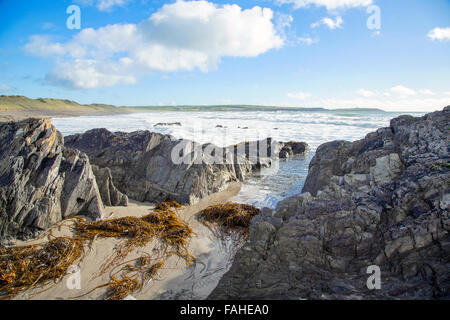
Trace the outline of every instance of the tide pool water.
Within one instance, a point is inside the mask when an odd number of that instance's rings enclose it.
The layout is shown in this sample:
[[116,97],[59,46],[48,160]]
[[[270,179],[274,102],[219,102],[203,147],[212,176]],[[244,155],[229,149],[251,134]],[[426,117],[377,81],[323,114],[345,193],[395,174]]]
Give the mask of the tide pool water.
[[[389,125],[390,120],[400,114],[374,111],[326,111],[316,112],[294,111],[225,111],[223,112],[155,112],[100,116],[87,116],[68,118],[56,118],[52,120],[57,129],[64,135],[78,134],[94,128],[105,128],[111,131],[117,131],[130,132],[138,130],[147,130],[172,135],[177,138],[189,139],[201,143],[213,143],[220,146],[225,146],[245,141],[253,141],[271,137],[279,141],[303,141],[309,144],[311,148],[309,155],[286,161],[282,160],[268,172],[257,174],[247,179],[238,195],[232,200],[257,206],[274,208],[279,201],[286,197],[300,193],[308,172],[308,165],[315,151],[320,144],[334,140],[344,140],[353,141],[363,138],[368,133]],[[177,123],[182,125],[154,126],[159,123]],[[416,116],[421,115],[410,113]]]

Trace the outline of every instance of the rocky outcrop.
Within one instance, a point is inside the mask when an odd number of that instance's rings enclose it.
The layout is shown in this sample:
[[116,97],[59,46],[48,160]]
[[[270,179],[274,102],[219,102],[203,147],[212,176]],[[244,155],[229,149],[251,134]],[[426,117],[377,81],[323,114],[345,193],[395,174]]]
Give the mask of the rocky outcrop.
[[[279,298],[284,299],[362,299],[397,298],[401,299],[432,298],[448,298],[450,294],[450,241],[449,234],[450,184],[450,145],[450,106],[441,111],[429,114],[419,118],[403,116],[391,120],[390,127],[380,129],[355,142],[335,141],[320,146],[310,164],[310,170],[302,194],[288,198],[278,204],[275,210],[265,208],[262,215],[253,218],[250,230],[250,240],[237,254],[233,265],[210,296],[211,299]],[[370,278],[376,267],[380,268],[380,288],[369,286],[378,282]]]
[[272,160],[277,158],[282,159],[288,159],[291,157],[300,156],[304,156],[308,153],[310,149],[308,144],[304,142],[298,142],[294,141],[288,142],[281,142],[269,137],[258,141],[243,142],[226,147],[228,151],[244,155],[248,159],[252,160],[253,166],[253,171],[257,171],[262,167],[270,167]]
[[99,168],[98,166],[92,165],[92,167],[97,183],[102,200],[104,205],[109,206],[128,206],[128,196],[120,192],[115,186],[113,182],[111,172],[109,168]]
[[309,146],[307,143],[303,142],[291,141],[292,142],[288,142],[282,143],[280,149],[279,154],[279,158],[282,159],[287,159],[291,157],[298,156],[304,156],[309,150]]
[[19,122],[12,122],[0,124],[0,242],[5,242],[9,239],[16,238],[27,238],[61,220],[76,215],[84,215],[93,219],[101,218],[103,214],[103,206],[93,172],[88,157],[80,151],[65,148],[62,135],[52,126],[50,120],[29,119]]
[[83,134],[66,137],[66,144],[87,153],[92,163],[101,168],[109,168],[114,183],[120,191],[135,200],[142,201],[158,202],[168,200],[175,200],[181,203],[193,203],[211,194],[225,189],[228,183],[235,181],[242,181],[252,169],[252,164],[246,159],[229,154],[225,148],[220,148],[211,144],[200,145],[187,140],[176,139],[172,136],[146,131],[139,131],[130,133],[118,132],[113,133],[105,129],[93,129]]
[[[104,169],[108,168],[111,177],[120,192],[135,200],[155,202],[170,200],[175,200],[181,203],[194,203],[211,194],[225,189],[228,183],[236,181],[243,181],[247,175],[271,165],[272,158],[277,156],[280,148],[289,146],[290,150],[296,154],[307,152],[308,148],[305,143],[280,143],[268,138],[260,141],[246,142],[223,148],[210,144],[201,145],[192,141],[177,139],[172,136],[146,131],[138,131],[129,133],[119,132],[114,133],[104,129],[93,129],[82,134],[67,136],[64,142],[69,146],[80,150],[88,154],[91,162],[100,168]],[[108,197],[109,191],[104,188],[108,183],[102,178],[97,177],[103,199],[107,204],[112,196]]]
[[154,127],[161,126],[181,126],[183,125],[179,122],[174,122],[170,123],[158,123],[154,125]]

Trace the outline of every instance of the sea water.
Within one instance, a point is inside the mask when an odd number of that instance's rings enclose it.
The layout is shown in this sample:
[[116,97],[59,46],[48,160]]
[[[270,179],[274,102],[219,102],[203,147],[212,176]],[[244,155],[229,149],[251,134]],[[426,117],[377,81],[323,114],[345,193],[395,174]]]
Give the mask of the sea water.
[[[245,141],[253,141],[271,137],[279,141],[302,141],[310,144],[310,152],[306,156],[293,158],[287,161],[281,160],[276,167],[267,172],[251,176],[244,183],[240,192],[232,201],[250,204],[260,207],[267,207],[274,208],[279,201],[289,196],[300,193],[306,179],[309,164],[318,146],[323,143],[334,140],[343,140],[352,141],[364,138],[366,134],[379,128],[389,126],[389,120],[399,115],[398,113],[375,111],[344,111],[335,110],[310,112],[304,111],[265,111],[181,112],[154,112],[99,116],[85,116],[69,118],[53,118],[53,123],[64,136],[82,132],[95,128],[105,128],[111,131],[131,132],[138,130],[147,130],[171,135],[177,138],[189,139],[201,143],[213,143],[220,146],[225,146]],[[181,125],[154,126],[159,123],[177,123],[178,121]],[[417,116],[421,114],[408,113]]]

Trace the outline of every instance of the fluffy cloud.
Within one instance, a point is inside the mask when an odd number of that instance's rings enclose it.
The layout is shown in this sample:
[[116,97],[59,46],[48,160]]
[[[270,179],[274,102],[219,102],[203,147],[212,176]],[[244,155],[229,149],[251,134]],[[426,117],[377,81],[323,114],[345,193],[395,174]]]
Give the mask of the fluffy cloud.
[[340,28],[343,23],[343,19],[340,17],[336,17],[333,21],[333,18],[326,17],[317,22],[312,24],[311,27],[314,28],[321,26],[319,25],[324,25],[333,30],[333,29]]
[[413,90],[404,86],[400,85],[393,87],[389,90],[393,93],[402,96],[409,96],[416,95],[416,91]]
[[444,41],[450,41],[450,28],[441,28],[437,27],[429,32],[427,36],[431,39],[433,40]]
[[92,6],[94,5],[101,11],[111,11],[113,7],[118,6],[124,6],[132,0],[77,0],[74,2],[84,5]]
[[97,8],[102,11],[106,11],[111,10],[112,7],[117,6],[123,6],[130,0],[100,0],[99,2],[98,0]]
[[46,35],[34,35],[29,38],[28,42],[25,46],[25,50],[30,54],[42,57],[47,57],[53,55],[60,55],[65,54],[67,50],[64,46],[57,42],[52,42],[51,37]]
[[368,98],[366,97],[371,97],[375,95],[376,94],[372,91],[363,89],[359,89],[361,90],[358,90],[358,94],[362,96]]
[[419,93],[423,95],[435,95],[435,92],[432,91],[428,89],[423,89],[419,90]]
[[169,72],[199,70],[204,72],[217,67],[222,57],[255,57],[272,49],[282,47],[285,41],[272,22],[273,10],[256,6],[255,8],[243,10],[238,5],[227,5],[221,6],[205,1],[179,1],[165,5],[140,24],[120,24],[110,25],[97,29],[83,29],[69,41],[64,43],[54,42],[47,36],[34,35],[24,48],[31,54],[44,57],[54,56],[57,62],[54,70],[46,76],[48,81],[78,88],[90,88],[135,83],[140,75],[153,71]]
[[318,6],[323,6],[327,8],[327,10],[343,9],[355,7],[366,7],[370,5],[375,1],[372,0],[277,0],[278,3],[283,4],[292,4],[296,9],[306,7],[313,5]]
[[303,92],[299,92],[295,93],[289,93],[286,95],[290,98],[301,100],[304,100],[312,96],[311,95],[311,94]]

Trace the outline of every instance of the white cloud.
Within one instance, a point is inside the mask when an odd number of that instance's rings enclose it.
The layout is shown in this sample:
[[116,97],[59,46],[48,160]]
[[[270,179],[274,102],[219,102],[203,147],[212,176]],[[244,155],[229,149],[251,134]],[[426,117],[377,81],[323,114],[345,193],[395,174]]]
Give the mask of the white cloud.
[[[383,93],[374,90],[360,89],[353,96],[343,97],[323,97],[313,98],[311,94],[302,92],[294,93],[289,93],[288,97],[294,99],[302,100],[303,104],[312,107],[323,107],[332,109],[353,108],[377,108],[389,111],[396,111],[401,112],[405,111],[428,112],[439,110],[450,104],[450,92],[439,93],[435,93],[435,95],[405,95],[406,90],[402,90],[403,94],[396,93],[399,89],[392,93],[387,92]],[[298,106],[297,102],[289,101],[283,105]],[[424,89],[418,91],[429,91],[431,90]],[[271,105],[277,104],[273,102]]]
[[14,88],[8,85],[4,84],[0,84],[0,92],[9,92],[15,90]]
[[376,94],[372,91],[363,89],[359,89],[361,90],[358,90],[358,94],[362,96],[368,98],[366,97],[371,97],[375,95]]
[[338,16],[333,21],[333,18],[326,17],[315,23],[311,24],[311,28],[315,28],[321,26],[319,25],[324,25],[333,30],[333,29],[340,28],[343,23],[343,19],[342,18]]
[[435,92],[432,91],[428,89],[423,89],[419,90],[419,93],[423,95],[435,95]]
[[101,11],[108,11],[112,9],[112,7],[117,6],[124,6],[130,0],[100,0],[99,2],[98,0],[97,8]]
[[436,27],[428,33],[428,37],[433,40],[444,41],[450,41],[450,28],[442,28]]
[[133,0],[78,0],[74,1],[82,5],[93,6],[95,5],[100,11],[111,11],[113,7],[118,6],[122,7],[132,1]]
[[393,87],[389,90],[393,93],[402,96],[409,96],[416,95],[416,92],[413,90],[404,86],[400,85]]
[[276,0],[280,4],[292,4],[296,9],[311,6],[313,5],[318,7],[323,6],[327,8],[327,10],[343,9],[355,7],[366,7],[370,5],[375,1],[371,0]]
[[305,37],[296,37],[296,41],[297,40],[302,43],[307,45],[311,45],[319,42],[319,39],[314,39],[308,36],[303,36]]
[[60,55],[65,54],[67,50],[64,46],[57,42],[52,42],[50,36],[44,35],[34,35],[30,37],[28,43],[25,45],[25,49],[28,53],[36,56],[45,57],[53,55]]
[[251,9],[242,10],[238,5],[225,5],[221,6],[205,1],[178,1],[172,4],[167,4],[151,15],[149,19],[138,24],[116,24],[94,29],[90,28],[82,30],[66,43],[54,42],[47,36],[34,35],[24,48],[30,53],[42,57],[54,56],[57,61],[56,68],[46,76],[48,81],[78,88],[93,88],[134,83],[142,74],[154,71],[169,72],[199,70],[206,72],[217,67],[222,57],[254,57],[273,49],[283,47],[285,40],[272,23],[273,10],[256,6]]
[[289,93],[286,95],[290,98],[301,100],[304,100],[312,96],[311,95],[311,94],[303,92],[299,92],[295,93]]

